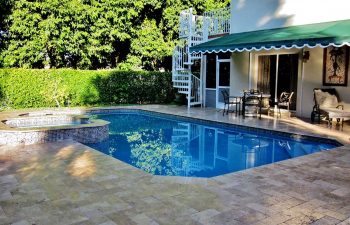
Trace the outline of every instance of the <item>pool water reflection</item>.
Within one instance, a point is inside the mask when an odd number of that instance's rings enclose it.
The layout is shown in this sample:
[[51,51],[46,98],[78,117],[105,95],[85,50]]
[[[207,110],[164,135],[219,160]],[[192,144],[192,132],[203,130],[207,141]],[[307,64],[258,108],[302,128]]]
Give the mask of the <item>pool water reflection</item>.
[[106,115],[93,116],[110,122],[110,136],[108,140],[90,146],[100,151],[154,175],[198,177],[211,177],[263,165],[334,148],[336,145],[300,140],[295,140],[275,135],[261,134],[235,129],[227,129],[196,123],[190,123],[173,118],[150,115],[146,113],[119,113]]

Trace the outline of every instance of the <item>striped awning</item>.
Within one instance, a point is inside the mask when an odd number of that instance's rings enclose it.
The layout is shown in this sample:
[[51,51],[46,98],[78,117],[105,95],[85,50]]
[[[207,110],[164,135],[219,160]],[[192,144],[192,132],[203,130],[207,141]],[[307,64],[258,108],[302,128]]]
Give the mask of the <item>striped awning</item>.
[[350,46],[350,20],[341,20],[343,21],[338,21],[314,24],[295,26],[281,28],[253,31],[251,32],[235,33],[191,47],[190,50],[191,53],[204,53],[235,52],[269,50],[276,49],[274,50],[285,49],[298,48],[300,49],[306,47],[310,48],[319,47],[325,48],[331,46],[340,47],[346,45]]

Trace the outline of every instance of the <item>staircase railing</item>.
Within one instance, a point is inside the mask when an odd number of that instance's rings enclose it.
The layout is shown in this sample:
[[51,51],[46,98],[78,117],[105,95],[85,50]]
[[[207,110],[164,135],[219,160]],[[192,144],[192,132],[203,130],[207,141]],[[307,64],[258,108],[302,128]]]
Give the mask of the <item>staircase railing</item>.
[[185,63],[189,62],[188,61],[188,51],[187,46],[176,46],[174,51],[173,54],[173,71],[176,70],[185,70]]
[[194,75],[192,75],[191,84],[191,101],[192,105],[193,103],[197,104],[201,102],[201,80],[197,77]]

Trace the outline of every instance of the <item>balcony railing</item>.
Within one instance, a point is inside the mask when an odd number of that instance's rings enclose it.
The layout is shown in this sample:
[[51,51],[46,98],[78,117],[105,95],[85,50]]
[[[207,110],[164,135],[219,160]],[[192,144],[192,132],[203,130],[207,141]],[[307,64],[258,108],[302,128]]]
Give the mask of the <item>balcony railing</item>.
[[179,34],[180,38],[188,38],[191,43],[188,43],[192,46],[196,45],[204,41],[208,41],[208,38],[213,37],[224,34],[230,33],[230,8],[228,7],[226,8],[219,9],[203,13],[203,16],[193,15],[192,9],[185,10],[180,13],[180,25]]
[[203,26],[204,22],[203,20],[203,16],[193,15],[192,8],[191,9],[185,10],[180,13],[180,32],[179,34],[180,38],[186,38],[190,36],[201,37],[202,37],[203,33]]
[[227,34],[230,33],[230,24],[231,16],[230,7],[226,7],[228,8],[224,8],[211,11],[205,12],[203,16],[205,20],[204,31],[205,36],[215,36],[223,34]]

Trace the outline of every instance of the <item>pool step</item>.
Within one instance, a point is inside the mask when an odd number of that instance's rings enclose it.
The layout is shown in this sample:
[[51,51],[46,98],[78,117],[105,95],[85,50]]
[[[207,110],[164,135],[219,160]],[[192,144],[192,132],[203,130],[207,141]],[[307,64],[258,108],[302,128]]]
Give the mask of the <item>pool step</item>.
[[288,154],[290,158],[293,158],[299,156],[307,155],[313,153],[315,149],[311,146],[310,145],[310,149],[307,149],[305,145],[299,145],[296,147],[295,145],[291,147],[289,142],[288,141],[286,142],[280,143],[280,145]]
[[172,137],[172,141],[175,145],[177,142],[185,143],[183,142],[188,142],[188,136],[186,135],[182,135],[184,136],[174,136]]

